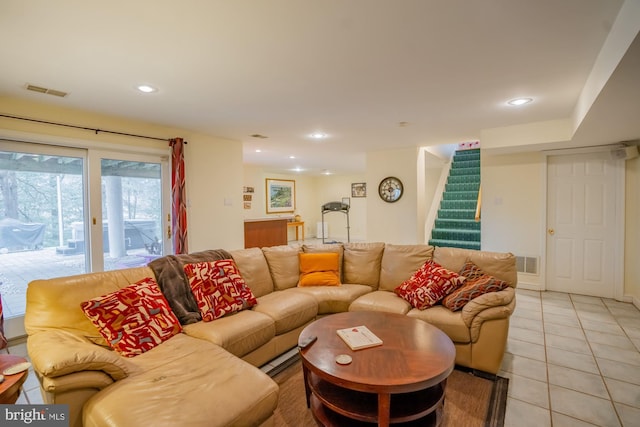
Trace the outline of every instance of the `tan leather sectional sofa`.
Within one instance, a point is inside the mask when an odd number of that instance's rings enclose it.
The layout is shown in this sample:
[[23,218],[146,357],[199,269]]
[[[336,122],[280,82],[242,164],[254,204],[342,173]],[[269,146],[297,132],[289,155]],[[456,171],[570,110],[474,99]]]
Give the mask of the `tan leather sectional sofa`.
[[[516,268],[513,254],[416,245],[396,245],[380,243],[346,243],[348,244],[284,246],[236,250],[230,252],[247,284],[258,299],[257,306],[210,322],[200,322],[184,325],[184,331],[149,351],[132,358],[126,358],[97,343],[97,330],[80,309],[81,302],[112,292],[154,274],[149,266],[36,281],[29,283],[25,321],[28,351],[46,403],[70,405],[70,426],[138,426],[142,425],[237,426],[270,425],[278,400],[278,386],[258,367],[294,347],[303,328],[318,317],[348,310],[374,310],[401,313],[427,321],[445,331],[456,345],[456,364],[488,373],[497,374],[504,354],[510,316],[515,307]],[[455,313],[440,305],[418,311],[392,291],[431,258],[449,270],[459,271],[468,259],[487,273],[509,283],[508,289],[479,296]],[[298,254],[302,252],[339,252],[342,286],[297,287],[299,273]]]

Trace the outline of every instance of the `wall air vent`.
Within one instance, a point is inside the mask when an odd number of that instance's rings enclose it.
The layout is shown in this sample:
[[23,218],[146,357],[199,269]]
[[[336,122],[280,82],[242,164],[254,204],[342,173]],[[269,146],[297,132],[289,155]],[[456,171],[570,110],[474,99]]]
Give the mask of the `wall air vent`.
[[538,273],[538,257],[516,256],[516,266],[517,272],[522,273],[537,275]]
[[60,91],[43,87],[27,84],[25,89],[32,91],[45,94],[61,97],[65,97],[69,94],[66,92]]

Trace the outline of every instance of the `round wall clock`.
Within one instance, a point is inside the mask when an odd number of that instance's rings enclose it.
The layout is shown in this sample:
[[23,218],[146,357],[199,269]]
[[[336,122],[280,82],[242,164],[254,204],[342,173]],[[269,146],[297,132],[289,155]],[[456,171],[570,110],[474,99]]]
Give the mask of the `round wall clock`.
[[399,178],[393,177],[385,177],[380,183],[378,189],[379,196],[386,202],[391,203],[398,201],[401,197],[403,193],[403,185]]

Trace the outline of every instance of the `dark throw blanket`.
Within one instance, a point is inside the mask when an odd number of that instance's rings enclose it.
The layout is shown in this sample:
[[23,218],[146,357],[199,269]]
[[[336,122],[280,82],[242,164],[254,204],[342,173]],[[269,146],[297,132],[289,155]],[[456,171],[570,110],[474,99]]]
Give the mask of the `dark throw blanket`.
[[155,259],[148,264],[155,274],[157,282],[167,301],[180,322],[183,325],[195,323],[201,320],[201,316],[195,299],[191,291],[188,279],[184,271],[184,265],[192,263],[213,261],[232,258],[231,254],[224,250],[218,249],[178,255],[170,255]]

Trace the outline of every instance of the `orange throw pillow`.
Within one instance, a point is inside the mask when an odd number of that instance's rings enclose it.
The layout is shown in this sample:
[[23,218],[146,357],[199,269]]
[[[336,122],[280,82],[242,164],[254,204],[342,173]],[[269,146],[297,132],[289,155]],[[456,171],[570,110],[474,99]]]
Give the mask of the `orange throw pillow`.
[[340,286],[339,267],[339,254],[336,252],[324,252],[322,253],[299,253],[299,263],[300,275],[298,287],[311,286]]

